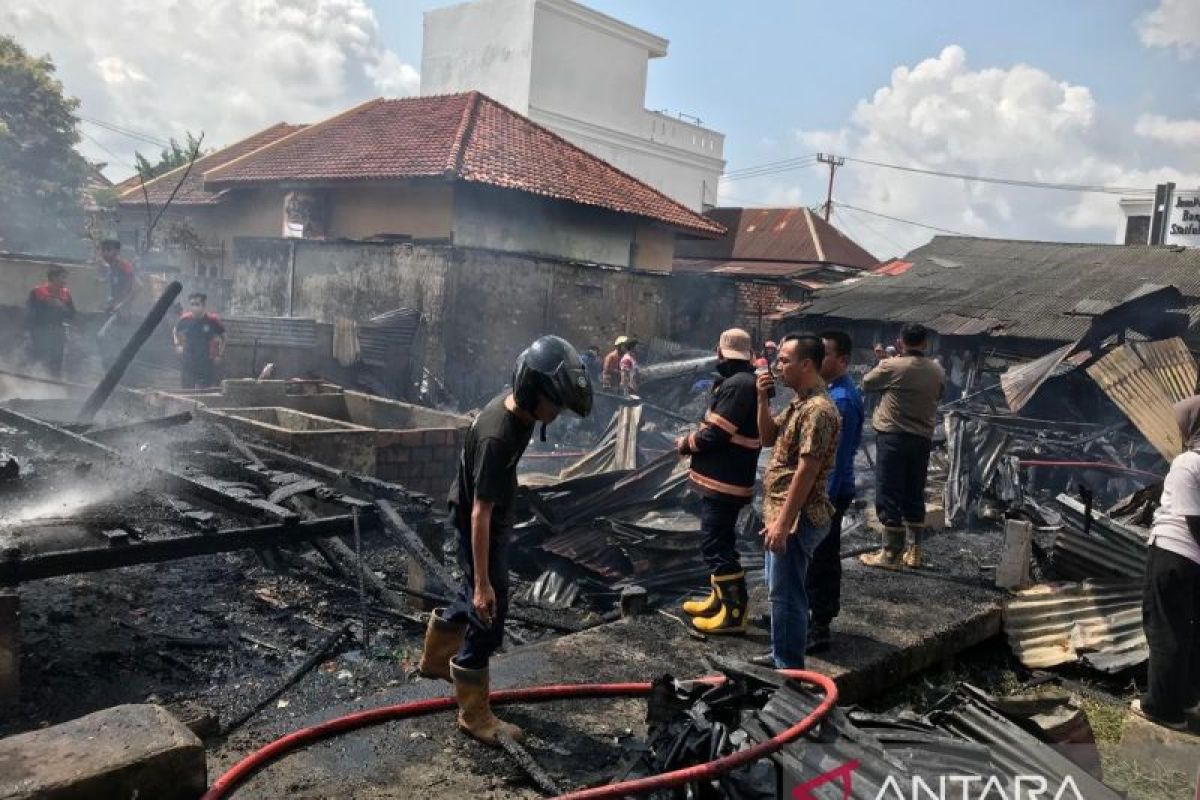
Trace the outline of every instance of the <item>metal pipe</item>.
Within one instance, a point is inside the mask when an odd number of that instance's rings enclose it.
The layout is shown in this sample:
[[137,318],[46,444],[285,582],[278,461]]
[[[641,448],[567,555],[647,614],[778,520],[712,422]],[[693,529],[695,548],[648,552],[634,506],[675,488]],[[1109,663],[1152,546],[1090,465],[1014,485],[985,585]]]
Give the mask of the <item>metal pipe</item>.
[[78,422],[91,422],[116,387],[134,357],[151,335],[182,290],[182,283],[174,281],[167,286],[131,338],[125,345],[114,363],[84,403],[77,418]]

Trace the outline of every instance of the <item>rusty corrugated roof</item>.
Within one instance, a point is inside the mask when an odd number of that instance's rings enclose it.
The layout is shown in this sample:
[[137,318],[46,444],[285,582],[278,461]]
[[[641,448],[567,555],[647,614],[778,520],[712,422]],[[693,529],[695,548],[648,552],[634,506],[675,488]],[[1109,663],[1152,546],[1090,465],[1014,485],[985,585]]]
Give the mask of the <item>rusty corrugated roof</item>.
[[721,238],[709,240],[679,240],[675,254],[682,259],[704,259],[714,261],[748,261],[790,263],[816,263],[833,264],[861,270],[873,269],[879,261],[862,247],[806,208],[742,208],[726,207],[710,210],[706,216],[722,225],[729,232]]

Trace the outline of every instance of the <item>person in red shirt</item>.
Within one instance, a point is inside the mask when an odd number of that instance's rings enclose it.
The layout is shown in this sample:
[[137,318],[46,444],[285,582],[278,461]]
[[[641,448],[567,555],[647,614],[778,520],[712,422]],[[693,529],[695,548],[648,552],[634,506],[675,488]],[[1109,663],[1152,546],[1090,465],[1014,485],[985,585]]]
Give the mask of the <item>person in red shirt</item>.
[[49,268],[46,281],[31,290],[27,302],[26,328],[29,336],[29,356],[31,361],[54,378],[61,378],[66,340],[66,323],[75,317],[75,307],[69,290],[65,284],[66,272],[62,266],[54,265]]
[[189,296],[190,310],[183,313],[173,328],[173,338],[176,350],[181,357],[181,388],[188,389],[209,387],[216,385],[217,367],[223,357],[225,328],[216,314],[206,310],[207,296],[198,292]]

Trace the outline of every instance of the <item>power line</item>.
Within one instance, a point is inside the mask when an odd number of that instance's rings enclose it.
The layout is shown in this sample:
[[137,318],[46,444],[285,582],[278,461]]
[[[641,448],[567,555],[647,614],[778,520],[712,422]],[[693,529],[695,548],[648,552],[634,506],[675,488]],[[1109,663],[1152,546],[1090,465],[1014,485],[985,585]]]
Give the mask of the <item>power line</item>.
[[834,201],[834,205],[897,222],[953,235],[960,236],[973,236],[976,235],[917,222],[861,208],[839,201]]
[[171,146],[169,142],[129,129],[113,124],[81,115],[78,119],[104,129],[127,137],[136,140],[155,145],[160,147],[167,148]]
[[[901,253],[906,252],[906,248],[868,222],[865,218],[859,218],[857,210],[842,205],[841,211],[853,211],[855,214],[854,219],[874,234],[879,239],[885,240],[889,244],[894,247]],[[840,217],[845,220],[845,213]]]
[[1117,194],[1124,195],[1132,194],[1153,193],[1152,189],[1137,189],[1129,187],[1060,183],[983,176],[926,169],[863,159],[845,155],[846,161],[872,166],[919,174],[978,182],[1033,188],[1089,193]]
[[127,167],[136,171],[136,168],[130,163],[107,147],[98,140],[87,133],[83,130],[79,131],[82,136],[107,153],[117,162]]
[[811,154],[805,156],[764,163],[740,169],[727,171],[721,177],[726,180],[736,180],[804,168],[817,162],[817,154]]
[[[1154,190],[1115,186],[1051,182],[1023,179],[976,175],[908,166],[848,156],[841,156],[847,161],[864,165],[936,177],[1026,188],[1063,191],[1125,195],[1152,194]],[[724,173],[721,177],[726,181],[740,180],[767,176],[808,167],[818,162],[819,154],[764,163]]]

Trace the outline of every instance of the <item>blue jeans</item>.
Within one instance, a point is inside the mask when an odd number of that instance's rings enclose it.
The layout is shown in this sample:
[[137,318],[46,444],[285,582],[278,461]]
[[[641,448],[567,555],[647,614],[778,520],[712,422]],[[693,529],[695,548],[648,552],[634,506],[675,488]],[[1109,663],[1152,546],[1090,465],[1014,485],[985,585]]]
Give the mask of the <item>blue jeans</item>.
[[765,571],[768,583],[768,596],[771,612],[771,652],[776,668],[804,668],[809,622],[809,601],[806,586],[807,573],[814,551],[828,533],[829,525],[815,526],[802,518],[795,533],[788,538],[785,552],[777,554],[767,551],[765,555]]

